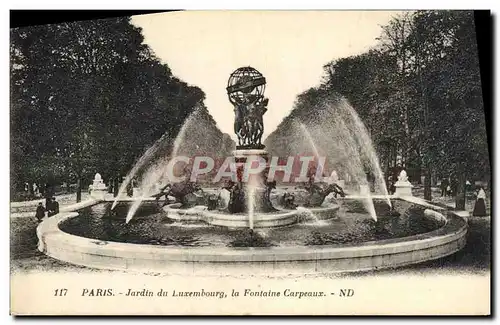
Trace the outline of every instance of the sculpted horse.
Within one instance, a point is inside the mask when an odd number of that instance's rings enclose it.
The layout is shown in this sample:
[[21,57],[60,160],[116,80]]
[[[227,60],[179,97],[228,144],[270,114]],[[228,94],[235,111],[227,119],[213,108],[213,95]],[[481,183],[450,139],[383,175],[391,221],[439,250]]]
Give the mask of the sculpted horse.
[[345,198],[345,194],[343,190],[339,185],[335,184],[331,184],[325,187],[315,184],[311,184],[308,189],[309,195],[304,205],[306,207],[317,207],[322,205],[325,199],[330,193],[334,193],[335,197],[338,195]]
[[202,191],[201,187],[197,184],[193,182],[185,181],[184,182],[180,182],[166,185],[159,194],[155,196],[158,202],[159,198],[164,195],[165,197],[165,204],[169,203],[168,202],[168,196],[171,196],[175,198],[175,202],[181,203],[181,208],[187,208],[192,207],[196,205],[203,204],[205,200],[205,196],[200,197],[195,194],[197,192]]

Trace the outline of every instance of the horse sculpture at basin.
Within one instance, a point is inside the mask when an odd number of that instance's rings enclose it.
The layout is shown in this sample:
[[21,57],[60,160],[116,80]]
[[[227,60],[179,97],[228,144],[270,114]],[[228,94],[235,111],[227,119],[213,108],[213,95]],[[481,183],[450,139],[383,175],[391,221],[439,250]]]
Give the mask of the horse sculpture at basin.
[[[206,200],[204,193],[201,187],[197,184],[189,181],[185,181],[171,184],[167,184],[160,193],[154,196],[157,202],[163,196],[165,196],[165,204],[169,203],[168,202],[168,197],[170,196],[175,198],[175,202],[181,203],[181,208],[189,208],[197,205],[204,204]],[[201,195],[197,195],[196,193],[201,193]]]

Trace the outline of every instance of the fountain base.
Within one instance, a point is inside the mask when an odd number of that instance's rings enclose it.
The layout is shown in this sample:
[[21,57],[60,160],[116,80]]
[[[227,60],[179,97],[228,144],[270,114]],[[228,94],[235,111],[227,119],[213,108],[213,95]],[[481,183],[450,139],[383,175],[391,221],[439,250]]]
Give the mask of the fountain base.
[[[438,207],[428,204],[433,211],[424,211],[428,219],[439,221],[440,227],[430,232],[404,237],[358,243],[318,245],[294,247],[267,246],[260,242],[257,234],[250,230],[241,236],[233,247],[183,247],[128,243],[94,239],[73,235],[62,230],[60,225],[73,218],[78,218],[79,212],[72,212],[97,203],[96,201],[88,201],[66,208],[67,212],[62,212],[45,220],[37,227],[38,249],[45,254],[56,259],[74,264],[101,269],[113,269],[140,272],[164,272],[172,274],[193,275],[226,275],[245,274],[270,276],[316,274],[325,273],[362,271],[403,266],[440,258],[454,253],[465,247],[467,231],[467,222],[452,211],[447,212]],[[254,243],[257,247],[241,247],[249,242]]]
[[250,215],[254,213],[264,213],[277,211],[273,206],[270,200],[270,193],[276,186],[276,182],[267,182],[267,174],[269,167],[267,150],[259,149],[249,149],[247,150],[236,150],[233,152],[234,164],[231,169],[236,171],[237,181],[230,184],[227,188],[231,193],[228,208],[229,213],[240,213],[244,212]]

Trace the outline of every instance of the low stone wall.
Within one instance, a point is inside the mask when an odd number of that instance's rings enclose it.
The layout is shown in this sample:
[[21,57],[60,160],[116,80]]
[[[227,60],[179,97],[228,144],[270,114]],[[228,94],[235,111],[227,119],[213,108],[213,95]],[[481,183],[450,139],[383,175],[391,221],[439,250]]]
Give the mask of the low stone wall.
[[12,202],[10,204],[11,209],[12,208],[16,208],[31,207],[35,207],[39,204],[37,203],[44,203],[46,199],[42,198],[40,199],[28,201]]
[[[46,198],[40,198],[40,199],[28,201],[12,202],[10,204],[10,210],[11,216],[15,217],[26,216],[32,216],[34,217],[38,204],[41,203],[45,206]],[[68,207],[71,209],[78,206],[73,203],[76,198],[71,194],[69,195],[65,195],[56,197],[60,205],[61,210]],[[84,202],[89,201],[85,198],[86,194],[82,193],[82,196],[84,196]]]
[[38,200],[27,201],[15,202],[11,202],[10,205],[10,213],[13,214],[22,214],[24,215],[29,213],[30,215],[35,213],[38,205],[40,203],[45,203],[45,199],[36,199]]
[[41,223],[37,229],[39,241],[39,250],[54,258],[71,263],[96,268],[156,272],[191,274],[262,274],[266,275],[346,272],[396,267],[432,260],[452,254],[464,247],[466,240],[467,224],[464,219],[450,212],[443,214],[434,210],[429,216],[446,220],[442,227],[432,232],[409,237],[362,243],[358,245],[339,245],[295,247],[247,248],[211,248],[195,247],[177,248],[162,246],[133,244],[102,241],[71,235],[60,230],[58,225],[66,219],[76,217],[78,213],[69,211],[61,213]]

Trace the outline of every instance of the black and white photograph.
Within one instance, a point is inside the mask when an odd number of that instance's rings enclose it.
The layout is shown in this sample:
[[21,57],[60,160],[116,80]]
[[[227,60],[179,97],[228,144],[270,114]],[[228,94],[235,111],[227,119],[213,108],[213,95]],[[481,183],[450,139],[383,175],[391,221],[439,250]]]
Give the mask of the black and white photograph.
[[331,315],[371,316],[390,315],[490,315],[492,231],[491,108],[486,92],[491,63],[479,56],[489,49],[489,38],[478,41],[491,17],[489,11],[460,10],[420,10],[394,11],[372,10],[217,10],[213,11],[179,10],[131,14],[126,12],[76,19],[64,18],[64,12],[54,14],[60,21],[10,27],[10,39],[10,314],[15,315]]

